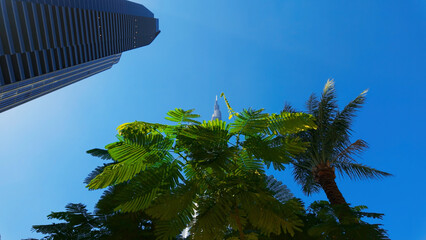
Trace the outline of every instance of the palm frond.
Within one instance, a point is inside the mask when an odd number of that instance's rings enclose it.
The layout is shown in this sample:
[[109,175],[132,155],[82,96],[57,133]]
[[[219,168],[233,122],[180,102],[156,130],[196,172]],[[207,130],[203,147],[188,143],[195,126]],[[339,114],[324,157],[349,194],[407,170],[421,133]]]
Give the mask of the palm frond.
[[350,179],[360,180],[365,179],[380,179],[384,177],[391,176],[392,176],[392,174],[378,170],[375,169],[362,164],[357,163],[345,162],[337,162],[333,164],[342,176],[344,172]]
[[337,103],[335,89],[334,85],[334,81],[333,79],[329,79],[326,84],[322,93],[320,101],[318,103],[318,108],[317,115],[313,115],[316,119],[316,124],[318,125],[318,129],[321,134],[321,136],[325,133],[335,116],[338,108]]
[[319,102],[318,98],[315,94],[311,94],[306,103],[306,107],[308,111],[306,112],[314,116],[318,116],[318,108]]
[[348,146],[336,155],[334,159],[331,160],[331,162],[356,162],[355,157],[354,159],[355,156],[359,157],[361,153],[367,149],[368,145],[364,140],[358,139],[358,140]]
[[200,116],[201,115],[191,113],[196,109],[185,110],[178,108],[174,109],[176,110],[171,110],[166,114],[169,116],[164,118],[170,121],[175,122],[176,122],[180,124],[185,123],[191,123],[197,124],[201,123],[193,119],[195,118],[199,118]]
[[308,161],[294,161],[292,162],[293,166],[293,171],[292,171],[295,181],[302,186],[302,190],[305,194],[309,196],[320,191],[321,190],[321,186],[316,182],[312,173],[312,163]]
[[351,135],[352,131],[351,127],[353,119],[356,115],[355,114],[363,105],[365,102],[367,90],[365,90],[358,96],[348,104],[345,107],[342,111],[337,111],[336,115],[333,121],[330,126],[326,136],[327,144],[331,146],[338,146],[346,143]]
[[284,106],[281,112],[281,113],[283,112],[294,113],[298,112],[296,110],[290,103],[286,102],[285,101]]

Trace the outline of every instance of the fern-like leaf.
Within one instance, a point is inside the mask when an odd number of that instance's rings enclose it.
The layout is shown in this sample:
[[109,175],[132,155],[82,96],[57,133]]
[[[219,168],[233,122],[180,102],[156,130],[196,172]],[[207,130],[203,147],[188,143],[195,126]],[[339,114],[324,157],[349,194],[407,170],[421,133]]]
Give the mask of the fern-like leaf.
[[193,119],[195,118],[199,118],[201,116],[197,114],[193,114],[194,109],[189,110],[185,110],[178,108],[174,109],[176,110],[171,110],[167,113],[168,117],[164,118],[170,121],[179,123],[180,124],[185,123],[183,122],[190,123],[198,124],[201,123]]

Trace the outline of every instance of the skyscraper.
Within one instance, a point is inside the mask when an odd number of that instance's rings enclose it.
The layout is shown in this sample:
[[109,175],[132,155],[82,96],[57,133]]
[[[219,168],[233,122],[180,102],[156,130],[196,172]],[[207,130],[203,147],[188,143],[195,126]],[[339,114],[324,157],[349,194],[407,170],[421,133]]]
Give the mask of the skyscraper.
[[218,99],[216,95],[216,99],[214,107],[214,112],[211,119],[212,121],[216,119],[222,120],[221,119],[221,112],[219,108],[218,101]]
[[159,32],[158,21],[150,11],[142,5],[125,0],[0,0],[0,112],[4,111],[110,68],[119,61],[122,52],[148,45],[155,39]]

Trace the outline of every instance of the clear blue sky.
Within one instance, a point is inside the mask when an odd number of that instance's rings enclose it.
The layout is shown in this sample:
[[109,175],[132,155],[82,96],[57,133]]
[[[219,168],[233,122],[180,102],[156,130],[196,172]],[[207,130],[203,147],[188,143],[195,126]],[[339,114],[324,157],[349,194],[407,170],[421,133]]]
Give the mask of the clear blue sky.
[[[103,146],[115,140],[116,127],[122,123],[138,120],[163,123],[166,111],[175,108],[195,108],[206,120],[211,118],[215,95],[225,92],[234,108],[238,110],[249,107],[264,108],[269,112],[279,112],[286,101],[303,110],[304,103],[312,92],[319,93],[328,78],[334,78],[341,107],[356,96],[363,90],[369,88],[367,104],[356,119],[354,138],[364,138],[371,146],[363,157],[364,163],[395,174],[386,180],[355,182],[340,177],[337,181],[346,199],[354,205],[366,204],[371,211],[385,213],[384,226],[395,240],[426,240],[425,174],[426,164],[424,153],[426,146],[425,136],[426,100],[426,2],[421,0],[405,1],[325,1],[279,0],[257,1],[228,0],[140,1],[155,13],[159,19],[162,32],[150,46],[124,53],[120,62],[110,70],[0,114],[0,232],[3,240],[11,240],[41,236],[30,231],[32,224],[48,224],[46,217],[51,211],[61,211],[68,202],[85,203],[92,209],[101,192],[86,190],[82,182],[86,175],[102,161],[85,154],[85,150]],[[305,198],[287,171],[276,175],[297,195],[307,202],[326,198],[323,193]],[[226,115],[225,104],[221,101],[222,114]]]

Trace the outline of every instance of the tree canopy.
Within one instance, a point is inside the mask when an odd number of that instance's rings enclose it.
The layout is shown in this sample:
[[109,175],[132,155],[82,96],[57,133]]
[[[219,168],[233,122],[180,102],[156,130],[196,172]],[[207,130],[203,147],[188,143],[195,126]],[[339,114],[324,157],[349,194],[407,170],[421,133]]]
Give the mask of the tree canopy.
[[151,123],[137,121],[119,126],[117,137],[118,141],[107,145],[105,150],[95,149],[88,151],[93,155],[113,160],[104,166],[95,170],[88,185],[88,189],[98,189],[127,183],[121,195],[121,201],[114,210],[122,212],[132,212],[143,211],[158,220],[154,231],[159,239],[168,239],[178,235],[189,225],[192,236],[198,239],[222,239],[228,228],[239,230],[240,238],[244,239],[244,227],[249,224],[267,235],[284,233],[292,235],[301,227],[303,221],[296,215],[303,210],[299,201],[284,197],[287,193],[277,186],[276,180],[265,175],[265,166],[272,166],[276,169],[284,169],[294,154],[303,152],[306,148],[306,144],[293,134],[315,127],[312,116],[304,113],[290,113],[268,114],[260,110],[247,109],[239,113],[233,113],[235,118],[231,125],[219,120],[198,122],[196,118],[200,117],[191,110],[176,109],[168,112],[166,119],[175,123],[174,125]]

